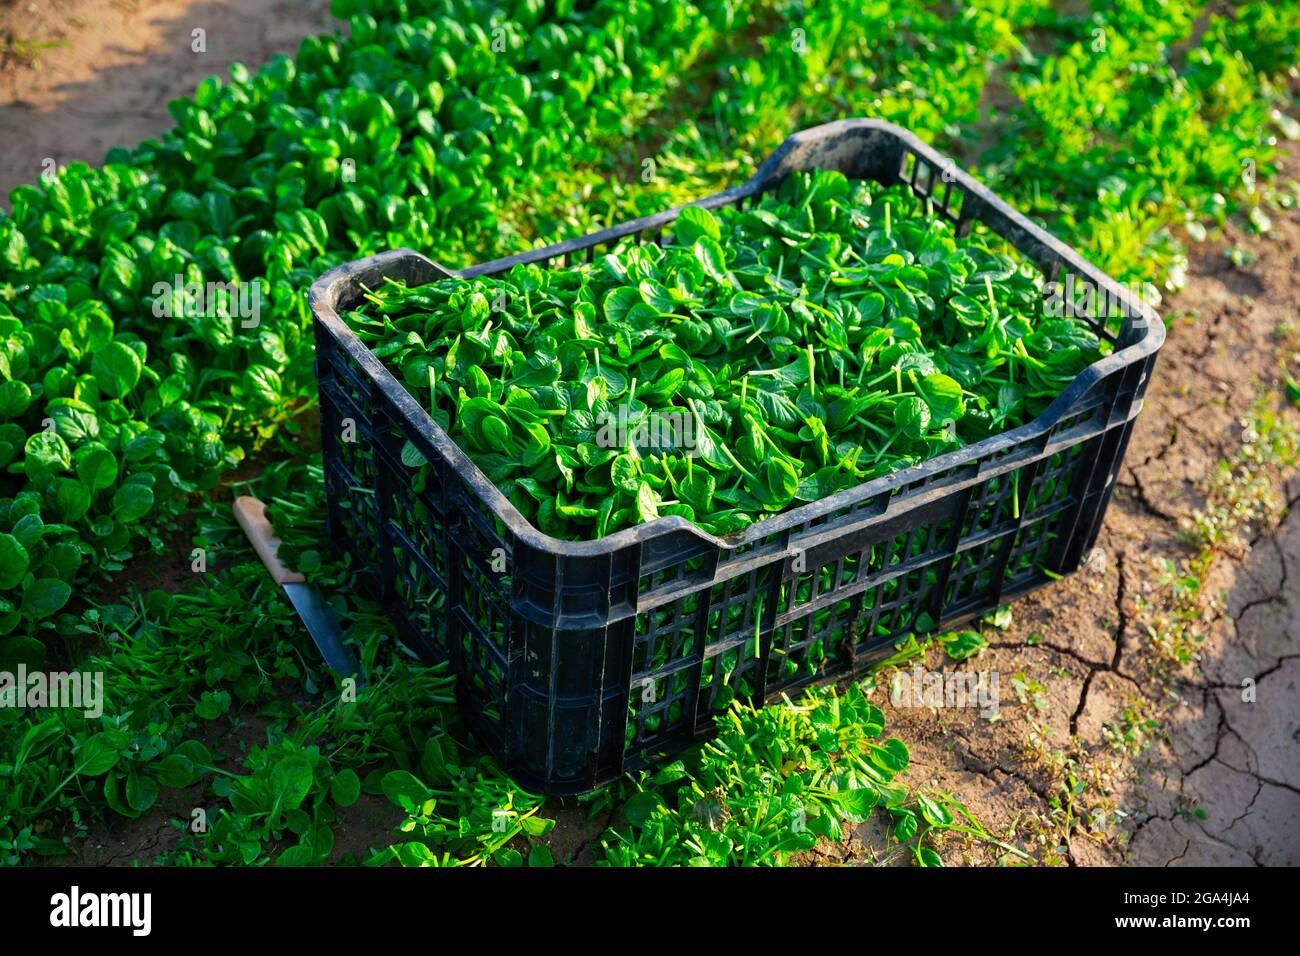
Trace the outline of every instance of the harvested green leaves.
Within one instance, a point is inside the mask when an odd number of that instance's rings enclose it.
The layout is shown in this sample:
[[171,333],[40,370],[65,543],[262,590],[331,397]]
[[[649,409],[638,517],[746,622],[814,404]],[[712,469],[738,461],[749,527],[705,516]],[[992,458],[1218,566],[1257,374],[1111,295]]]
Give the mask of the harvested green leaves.
[[550,270],[523,265],[498,278],[441,281],[414,289],[388,283],[345,319],[527,518],[547,534],[582,541],[665,515],[679,515],[716,534],[732,533],[770,513],[815,500],[1023,423],[1038,414],[1102,349],[1097,337],[1080,321],[1043,316],[1039,273],[981,237],[955,238],[951,224],[933,216],[909,193],[822,172],[792,176],[749,211],[685,209],[665,246],[625,244],[591,264]]

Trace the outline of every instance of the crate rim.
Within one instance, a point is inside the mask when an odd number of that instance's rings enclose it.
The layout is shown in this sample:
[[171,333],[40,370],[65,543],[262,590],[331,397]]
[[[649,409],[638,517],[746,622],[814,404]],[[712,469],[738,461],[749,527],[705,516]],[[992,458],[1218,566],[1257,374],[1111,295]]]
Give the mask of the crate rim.
[[[407,424],[419,430],[514,536],[529,546],[562,558],[605,558],[631,545],[683,533],[726,552],[754,546],[853,505],[905,487],[937,473],[948,472],[993,458],[1000,452],[1047,435],[1089,389],[1107,375],[1158,352],[1166,336],[1164,323],[1150,306],[1059,239],[1018,211],[948,158],[900,126],[880,119],[844,119],[800,130],[783,141],[744,184],[651,215],[624,221],[609,228],[457,270],[450,270],[412,249],[400,248],[351,261],[325,272],[309,288],[309,305],[315,317],[401,412]],[[1013,429],[789,510],[766,517],[728,536],[715,536],[680,516],[664,516],[594,540],[576,541],[546,535],[525,518],[338,315],[336,293],[356,272],[416,260],[432,274],[431,282],[443,278],[469,279],[505,271],[516,265],[559,259],[597,244],[606,244],[671,223],[688,205],[714,209],[768,189],[786,155],[805,143],[857,131],[878,131],[898,138],[907,148],[957,183],[969,196],[991,206],[1113,300],[1145,326],[1140,339],[1089,365],[1033,420]],[[1138,400],[1129,412],[1130,421],[1140,412],[1145,402]],[[980,475],[991,475],[1002,469],[981,469]]]

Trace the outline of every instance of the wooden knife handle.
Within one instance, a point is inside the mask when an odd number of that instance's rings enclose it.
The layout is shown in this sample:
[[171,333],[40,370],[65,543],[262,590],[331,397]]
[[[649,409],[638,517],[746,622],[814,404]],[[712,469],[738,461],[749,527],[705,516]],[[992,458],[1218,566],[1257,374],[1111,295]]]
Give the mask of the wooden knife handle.
[[305,582],[305,576],[286,567],[278,558],[280,539],[276,536],[266,516],[265,504],[252,496],[240,496],[233,502],[233,510],[237,521],[274,581],[280,585]]

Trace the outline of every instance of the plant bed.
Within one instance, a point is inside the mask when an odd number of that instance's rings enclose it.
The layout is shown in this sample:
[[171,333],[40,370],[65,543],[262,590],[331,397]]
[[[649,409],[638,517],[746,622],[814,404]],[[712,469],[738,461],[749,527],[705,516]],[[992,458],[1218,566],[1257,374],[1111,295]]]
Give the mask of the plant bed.
[[[1139,301],[909,134],[889,124],[853,119],[791,136],[745,185],[691,204],[702,209],[737,208],[719,220],[684,206],[577,239],[453,273],[406,249],[361,260],[324,275],[312,289],[331,540],[351,554],[409,646],[427,660],[451,659],[467,720],[508,772],[526,786],[557,793],[586,791],[710,735],[717,712],[736,696],[759,703],[808,683],[859,670],[909,633],[957,624],[1077,567],[1096,535],[1164,327]],[[737,247],[785,239],[792,248],[823,229],[794,234],[763,198],[796,172],[815,168],[904,189],[956,228],[925,230],[922,219],[902,215],[898,232],[909,255],[944,256],[983,248],[966,239],[977,222],[1043,273],[1035,283],[993,253],[920,303],[897,294],[864,264],[871,291],[858,298],[846,327],[895,327],[882,350],[916,337],[906,323],[964,333],[961,314],[1049,308],[1044,289],[1087,289],[1087,299],[1061,299],[1057,336],[1087,323],[1055,380],[1031,380],[1033,353],[1022,359],[1020,404],[996,399],[1013,367],[991,374],[996,348],[973,360],[905,346],[886,357],[883,398],[851,418],[863,433],[825,435],[807,423],[809,412],[850,401],[857,376],[881,377],[833,339],[797,356],[809,330],[835,327],[815,310],[852,299],[766,283],[719,243],[724,226]],[[580,455],[579,441],[552,448],[556,432],[527,414],[495,416],[491,374],[541,388],[586,380],[596,401],[631,396],[631,382],[614,369],[582,369],[572,348],[550,364],[544,347],[564,336],[532,328],[531,304],[493,309],[483,290],[605,307],[609,295],[620,320],[635,306],[634,287],[656,312],[691,316],[692,283],[647,287],[609,274],[609,262],[544,274],[527,269],[588,264],[629,238],[669,248],[624,258],[662,265],[690,252],[704,275],[699,286],[751,292],[722,328],[681,332],[696,350],[734,333],[746,346],[712,356],[657,352],[641,404],[657,408],[688,387],[708,449],[622,466],[605,494],[590,480],[575,501],[520,513],[569,478],[553,459]],[[514,333],[501,349],[489,340],[449,384],[451,309],[462,311],[461,332],[495,328]],[[746,366],[745,390],[769,373],[786,377],[790,395],[735,396],[727,356]],[[824,176],[786,185],[777,199],[805,203],[811,220],[831,214],[808,195],[844,185]],[[714,480],[724,508],[705,507],[696,468],[721,474],[730,463],[743,477]],[[456,301],[441,280],[495,277]],[[361,309],[351,320],[420,397],[412,395],[340,315]],[[961,295],[969,279],[987,276],[983,306]],[[844,446],[867,440],[878,459],[867,467]],[[791,410],[806,421],[798,431],[771,424]],[[755,413],[717,417],[719,383],[730,407]],[[734,428],[755,423],[773,428],[735,441]],[[849,224],[877,238],[880,215]],[[952,425],[937,432],[930,424],[946,410]]]

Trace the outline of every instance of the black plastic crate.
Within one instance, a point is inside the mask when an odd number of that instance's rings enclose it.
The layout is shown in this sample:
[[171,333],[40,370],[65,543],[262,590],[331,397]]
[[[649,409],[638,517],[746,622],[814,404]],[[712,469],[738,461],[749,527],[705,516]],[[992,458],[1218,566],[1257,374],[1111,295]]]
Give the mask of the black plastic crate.
[[[1022,427],[764,520],[723,539],[673,515],[586,543],[545,536],[524,519],[337,315],[387,276],[418,285],[441,278],[493,275],[520,263],[569,264],[610,249],[625,237],[660,242],[680,210],[672,209],[600,232],[459,271],[450,271],[407,249],[381,254],[334,269],[312,286],[330,537],[355,563],[410,647],[426,661],[450,659],[465,719],[510,775],[529,789],[562,794],[588,791],[712,735],[715,714],[733,695],[756,704],[812,683],[859,671],[917,628],[947,629],[1077,568],[1096,538],[1165,327],[1142,302],[905,130],[880,121],[846,120],[803,131],[786,140],[747,183],[695,203],[706,208],[749,205],[791,171],[825,168],[887,184],[906,182],[963,233],[977,220],[1007,240],[1062,288],[1092,289],[1091,299],[1065,297],[1064,313],[1085,318],[1114,351],[1083,371],[1040,417]],[[407,441],[432,465],[422,486],[400,455]]]

